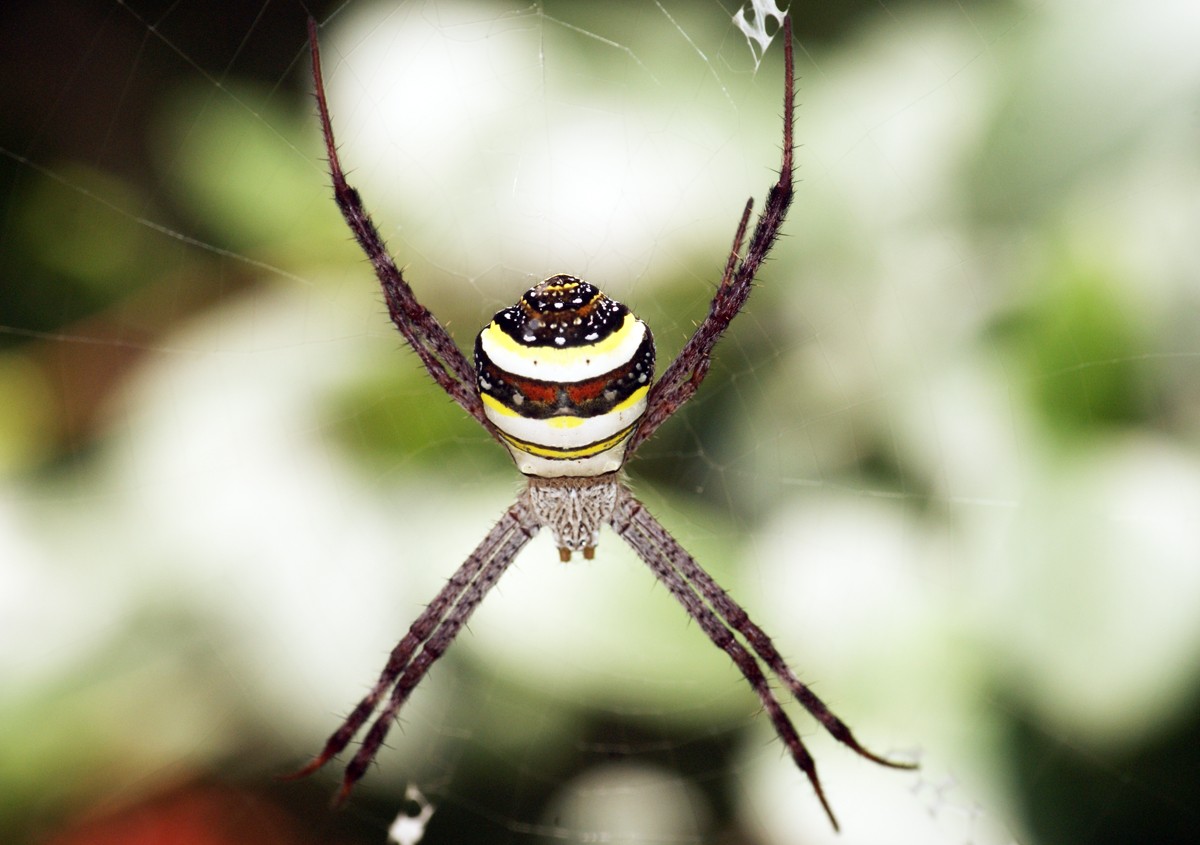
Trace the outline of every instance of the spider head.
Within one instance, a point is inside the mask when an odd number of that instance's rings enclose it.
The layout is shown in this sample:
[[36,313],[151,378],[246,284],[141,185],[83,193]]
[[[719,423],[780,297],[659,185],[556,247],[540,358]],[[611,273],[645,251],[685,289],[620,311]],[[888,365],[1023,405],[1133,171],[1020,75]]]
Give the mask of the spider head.
[[651,331],[626,306],[605,296],[597,287],[571,276],[556,274],[527,291],[517,303],[498,312],[476,338],[475,355],[477,383],[488,419],[495,425],[522,472],[532,476],[593,476],[616,471],[624,461],[626,443],[646,407],[646,397],[653,375],[655,353]]

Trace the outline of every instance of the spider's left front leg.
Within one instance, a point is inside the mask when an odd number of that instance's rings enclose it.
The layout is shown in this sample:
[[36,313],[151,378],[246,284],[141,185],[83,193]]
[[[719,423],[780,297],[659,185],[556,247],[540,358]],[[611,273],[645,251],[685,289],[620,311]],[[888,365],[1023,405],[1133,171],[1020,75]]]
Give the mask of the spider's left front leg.
[[749,617],[743,608],[718,584],[625,487],[620,486],[610,525],[636,551],[715,643],[728,653],[760,698],[780,737],[788,747],[797,765],[810,780],[835,828],[837,824],[827,803],[812,759],[770,689],[757,662],[734,635],[744,638],[754,652],[785,685],[807,712],[820,722],[830,735],[862,757],[884,766],[900,769],[918,768],[914,763],[893,761],[869,751],[857,741],[850,729],[790,668],[769,637]]
[[493,426],[484,414],[482,402],[476,389],[474,369],[442,324],[420,303],[395,262],[363,204],[359,192],[347,182],[338,154],[326,97],[320,59],[316,21],[310,17],[308,25],[315,93],[336,203],[356,240],[371,262],[383,291],[391,319],[437,384],[499,441]]
[[916,763],[888,759],[870,751],[858,742],[848,725],[831,711],[829,707],[805,684],[799,679],[763,630],[752,621],[746,612],[702,567],[675,542],[660,524],[655,520],[651,532],[656,530],[661,542],[671,550],[671,560],[683,577],[694,586],[730,627],[742,635],[756,653],[788,688],[799,703],[837,740],[864,758],[881,765],[899,769],[916,769]]
[[676,551],[686,554],[681,548],[627,489],[621,486],[618,490],[616,503],[609,523],[612,528],[647,564],[658,579],[684,607],[709,638],[730,657],[756,694],[772,722],[777,734],[787,747],[795,763],[807,777],[830,821],[835,830],[840,828],[827,800],[813,759],[771,688],[757,661],[686,580],[671,561]]

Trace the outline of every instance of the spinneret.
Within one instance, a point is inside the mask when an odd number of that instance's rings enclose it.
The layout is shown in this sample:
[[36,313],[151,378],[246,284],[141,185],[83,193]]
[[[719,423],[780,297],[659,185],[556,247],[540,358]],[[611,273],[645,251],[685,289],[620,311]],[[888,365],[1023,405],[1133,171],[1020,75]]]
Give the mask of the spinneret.
[[523,474],[546,477],[599,475],[621,468],[628,439],[643,413],[653,372],[655,351],[651,331],[622,304],[607,297],[593,285],[570,276],[555,275],[526,292],[517,303],[498,312],[478,336],[475,345],[476,380],[486,415],[498,431]]

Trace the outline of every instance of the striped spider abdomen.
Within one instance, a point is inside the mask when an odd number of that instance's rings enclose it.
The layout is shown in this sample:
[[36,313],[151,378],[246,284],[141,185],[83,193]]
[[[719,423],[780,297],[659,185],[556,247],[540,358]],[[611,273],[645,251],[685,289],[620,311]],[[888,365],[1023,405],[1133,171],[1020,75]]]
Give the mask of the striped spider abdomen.
[[498,312],[477,337],[475,347],[476,382],[488,420],[494,425],[522,473],[539,477],[596,476],[621,468],[627,443],[645,409],[656,358],[651,330],[622,304],[605,296],[596,286],[567,275],[555,275],[528,290],[517,303]]

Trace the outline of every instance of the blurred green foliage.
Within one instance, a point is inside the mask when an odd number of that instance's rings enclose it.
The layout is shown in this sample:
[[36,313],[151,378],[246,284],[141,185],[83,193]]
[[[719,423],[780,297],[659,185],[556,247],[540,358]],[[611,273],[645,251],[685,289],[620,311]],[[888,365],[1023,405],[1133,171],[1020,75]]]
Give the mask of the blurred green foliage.
[[1147,341],[1139,312],[1123,293],[1131,285],[1113,278],[1112,271],[1091,261],[1062,255],[1052,259],[1030,283],[1034,291],[1024,310],[1001,324],[997,335],[1009,347],[1018,371],[1025,373],[1031,401],[1065,446],[1084,447],[1087,435],[1147,423],[1153,407],[1148,400],[1153,371],[1139,356]]

